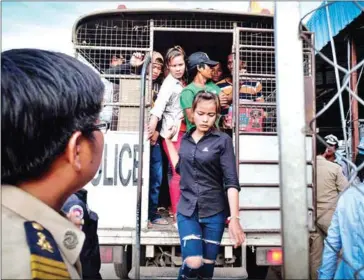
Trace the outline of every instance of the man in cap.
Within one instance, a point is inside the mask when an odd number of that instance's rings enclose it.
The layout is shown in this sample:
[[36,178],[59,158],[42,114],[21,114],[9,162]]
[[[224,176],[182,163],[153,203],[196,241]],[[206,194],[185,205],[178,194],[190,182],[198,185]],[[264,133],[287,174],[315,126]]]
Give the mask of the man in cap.
[[104,92],[104,86],[98,74],[78,60],[65,54],[36,49],[13,49],[1,53],[1,120],[2,162],[1,166],[2,198],[2,279],[81,279],[82,275],[79,258],[85,238],[84,233],[66,218],[61,211],[61,207],[69,196],[79,190],[93,178],[100,165],[104,145],[103,132],[108,128],[108,124],[101,122],[99,118]]
[[[352,184],[339,199],[325,240],[321,266],[318,272],[318,279],[364,279],[363,259],[364,253],[364,243],[362,239],[364,223],[364,201],[363,197],[364,189],[364,170],[362,167],[358,172],[356,180]],[[364,163],[364,136],[358,147],[358,153],[354,164],[358,167]]]
[[326,142],[329,146],[326,151],[325,154],[325,158],[330,161],[338,164],[341,166],[343,174],[347,179],[349,176],[348,170],[348,166],[346,163],[343,159],[345,155],[345,150],[339,152],[338,147],[339,149],[339,141],[338,139],[335,135],[331,134],[326,136],[324,138]]
[[316,159],[317,177],[317,205],[316,209],[317,213],[317,219],[316,224],[318,227],[317,233],[310,233],[310,267],[311,279],[317,279],[317,270],[320,266],[322,255],[324,237],[327,233],[340,193],[348,186],[348,182],[342,172],[341,167],[337,164],[327,160],[327,153],[330,148],[327,148],[321,141],[317,141],[317,155]]
[[[187,131],[193,127],[194,127],[193,121],[192,104],[195,96],[199,91],[204,90],[220,95],[221,90],[218,86],[211,81],[212,77],[212,67],[216,66],[219,63],[210,59],[206,53],[202,52],[196,52],[191,54],[188,58],[188,72],[189,76],[192,80],[192,82],[184,88],[181,94],[180,101],[184,113],[184,117],[187,127]],[[224,106],[228,105],[228,99],[224,96],[219,96],[221,105]]]

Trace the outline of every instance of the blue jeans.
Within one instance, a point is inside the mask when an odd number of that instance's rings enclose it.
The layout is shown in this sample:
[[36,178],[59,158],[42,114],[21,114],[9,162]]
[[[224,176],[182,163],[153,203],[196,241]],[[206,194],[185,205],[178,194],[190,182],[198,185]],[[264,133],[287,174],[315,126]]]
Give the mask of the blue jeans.
[[[221,240],[224,232],[226,215],[224,211],[209,217],[199,219],[197,210],[196,209],[192,216],[190,217],[185,216],[180,213],[177,213],[178,228],[180,239],[183,263],[180,269],[178,279],[212,279],[214,270],[215,261],[219,252]],[[191,268],[188,264],[186,260],[189,257],[201,257],[202,262],[202,259],[213,261],[213,263],[201,263],[201,266],[197,268]]]
[[149,220],[153,222],[156,219],[160,218],[160,215],[157,214],[157,209],[159,200],[160,188],[162,183],[163,173],[163,167],[162,156],[161,145],[158,139],[156,144],[150,148],[151,155],[150,156],[150,170],[149,193],[149,203],[148,216]]

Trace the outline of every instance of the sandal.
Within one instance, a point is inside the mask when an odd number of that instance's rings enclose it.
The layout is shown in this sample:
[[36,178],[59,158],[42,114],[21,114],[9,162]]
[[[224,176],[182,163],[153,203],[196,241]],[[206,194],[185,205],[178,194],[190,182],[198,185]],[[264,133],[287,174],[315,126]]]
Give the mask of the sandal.
[[169,223],[166,219],[162,218],[158,218],[154,220],[151,222],[153,225],[168,225]]

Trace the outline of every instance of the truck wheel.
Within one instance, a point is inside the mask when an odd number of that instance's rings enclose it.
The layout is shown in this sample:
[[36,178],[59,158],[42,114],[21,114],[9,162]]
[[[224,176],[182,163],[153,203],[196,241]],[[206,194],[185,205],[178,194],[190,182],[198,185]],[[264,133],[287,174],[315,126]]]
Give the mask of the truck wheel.
[[122,263],[114,263],[114,269],[117,277],[119,277],[119,279],[129,279],[128,276],[128,274],[131,269],[131,248],[129,247],[128,246],[127,251],[123,250]]

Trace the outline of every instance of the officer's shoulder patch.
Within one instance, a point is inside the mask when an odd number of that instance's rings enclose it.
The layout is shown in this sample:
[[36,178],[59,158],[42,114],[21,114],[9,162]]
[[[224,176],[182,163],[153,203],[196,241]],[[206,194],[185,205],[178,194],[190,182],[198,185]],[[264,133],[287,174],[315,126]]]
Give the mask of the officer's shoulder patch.
[[62,258],[61,254],[55,241],[53,237],[50,232],[37,222],[33,221],[26,221],[24,225],[27,241],[30,251],[30,262],[32,279],[70,279],[70,275],[67,269],[67,267]]

